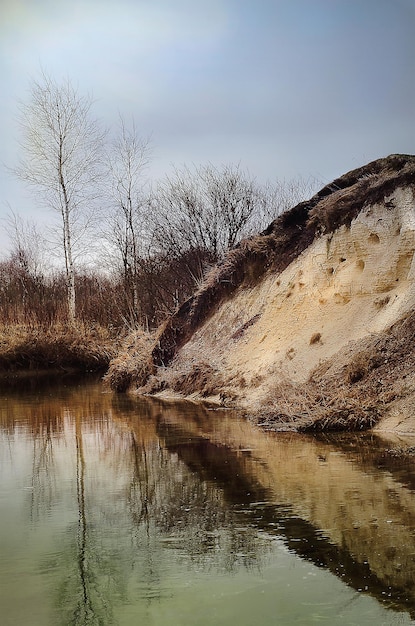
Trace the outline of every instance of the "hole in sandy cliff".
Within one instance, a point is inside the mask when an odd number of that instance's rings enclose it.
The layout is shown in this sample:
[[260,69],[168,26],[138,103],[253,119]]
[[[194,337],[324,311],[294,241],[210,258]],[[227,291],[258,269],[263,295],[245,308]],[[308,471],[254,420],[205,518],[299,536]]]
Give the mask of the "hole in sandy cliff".
[[341,294],[337,292],[334,295],[334,302],[337,304],[347,304],[351,299],[351,295]]
[[356,266],[359,271],[363,271],[365,266],[365,262],[363,260],[359,259],[356,263]]
[[314,345],[318,343],[321,343],[321,333],[317,332],[312,335],[310,339],[310,345]]
[[380,240],[379,236],[375,233],[371,233],[368,239],[370,243],[376,244],[380,242]]
[[295,356],[296,352],[294,348],[291,347],[291,348],[286,351],[286,358],[290,360],[292,360]]

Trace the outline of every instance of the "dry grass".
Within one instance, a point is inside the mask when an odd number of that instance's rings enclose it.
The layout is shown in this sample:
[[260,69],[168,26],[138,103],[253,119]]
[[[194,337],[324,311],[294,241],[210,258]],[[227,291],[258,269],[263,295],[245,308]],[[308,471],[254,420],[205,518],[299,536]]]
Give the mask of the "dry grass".
[[150,376],[154,371],[151,356],[151,351],[154,345],[154,335],[148,332],[141,330],[137,330],[128,335],[124,342],[118,355],[110,363],[109,369],[104,378],[104,382],[113,390],[119,392],[124,392],[133,386],[140,387],[146,384]]
[[351,431],[368,429],[376,425],[390,403],[412,393],[414,389],[411,373],[415,371],[415,311],[402,319],[385,332],[364,339],[351,345],[348,350],[336,355],[316,368],[306,383],[294,384],[288,381],[277,383],[271,387],[265,405],[251,415],[252,419],[263,426],[275,430],[294,430],[302,432],[329,431]]
[[398,186],[414,185],[415,167],[415,156],[396,154],[385,158],[374,161],[364,166],[351,171],[331,183],[321,190],[310,202],[315,204],[309,211],[309,224],[321,231],[332,232],[342,225],[349,225],[361,210],[366,206],[380,202],[384,202],[386,196],[390,195]]
[[196,396],[201,399],[209,398],[211,400],[215,396],[217,400],[220,396],[222,401],[228,400],[227,394],[228,386],[220,369],[213,361],[209,359],[209,354],[205,353],[205,359],[200,359],[200,354],[196,350],[189,354],[184,360],[177,356],[168,367],[162,367],[154,368],[153,373],[142,386],[137,390],[144,394],[155,394],[167,390],[169,394],[184,397]]
[[381,366],[382,360],[382,356],[371,348],[360,352],[355,355],[345,369],[345,375],[348,383],[353,384],[363,379],[373,370]]
[[54,324],[49,326],[33,325],[6,325],[0,326],[0,371],[12,371],[26,369],[62,368],[67,369],[97,370],[106,368],[118,349],[117,338],[111,334],[109,330],[95,324],[88,325],[79,323],[75,325]]
[[185,396],[189,396],[196,393],[202,397],[216,396],[219,390],[223,387],[224,383],[223,379],[219,371],[207,363],[202,361],[196,364],[192,364],[188,370],[176,375],[172,381],[172,387],[174,391]]
[[352,431],[368,429],[375,425],[380,415],[378,405],[370,399],[355,394],[351,394],[345,385],[331,386],[317,385],[311,381],[303,384],[294,384],[288,381],[284,381],[277,384],[273,387],[263,408],[249,416],[258,424],[273,430],[293,430],[299,432],[339,431]]

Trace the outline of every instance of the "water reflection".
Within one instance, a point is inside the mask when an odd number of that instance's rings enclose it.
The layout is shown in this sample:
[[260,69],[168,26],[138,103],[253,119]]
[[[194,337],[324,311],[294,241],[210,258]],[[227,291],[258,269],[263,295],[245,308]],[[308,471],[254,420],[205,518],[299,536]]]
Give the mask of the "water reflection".
[[[249,505],[249,509],[243,508],[244,516],[258,528],[283,536],[290,548],[319,565],[327,568],[359,591],[365,590],[386,604],[395,608],[406,607],[413,615],[415,603],[415,500],[413,490],[409,487],[414,481],[414,463],[400,462],[386,454],[389,443],[374,435],[340,436],[313,438],[290,434],[266,434],[255,431],[246,423],[236,421],[227,414],[213,426],[209,415],[203,420],[200,413],[195,417],[188,415],[183,424],[177,424],[177,411],[171,417],[183,439],[199,438],[198,452],[193,445],[190,456],[185,444],[180,451],[180,457],[201,475],[219,481],[227,502]],[[180,450],[174,436],[171,445],[167,436],[164,444]],[[225,452],[227,461],[217,463],[219,451]],[[169,431],[164,422],[161,436]],[[229,474],[223,475],[224,468],[229,468]],[[165,422],[169,419],[164,408]]]
[[[139,617],[151,624],[153,606],[171,606],[195,578],[241,576],[241,572],[265,572],[279,544],[323,571],[329,571],[355,591],[374,597],[383,606],[415,616],[415,470],[411,456],[403,461],[385,452],[393,445],[405,446],[406,442],[386,441],[375,435],[311,437],[260,432],[231,412],[217,411],[189,404],[115,396],[104,392],[99,383],[77,384],[71,379],[60,384],[44,379],[41,385],[8,385],[0,389],[1,470],[0,509],[2,523],[0,547],[5,557],[0,583],[2,607],[11,624],[17,622],[18,608],[10,606],[14,574],[24,583],[37,582],[40,600],[30,624],[91,624],[136,623]],[[289,563],[279,547],[278,558]],[[21,540],[30,531],[30,543]]]

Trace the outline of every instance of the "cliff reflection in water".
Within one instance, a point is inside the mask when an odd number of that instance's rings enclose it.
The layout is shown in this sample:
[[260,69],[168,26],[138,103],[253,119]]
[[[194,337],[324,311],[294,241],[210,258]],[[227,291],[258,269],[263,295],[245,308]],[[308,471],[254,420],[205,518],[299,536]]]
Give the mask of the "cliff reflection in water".
[[[357,590],[368,592],[379,600],[398,609],[405,608],[415,617],[415,457],[400,460],[387,452],[396,442],[384,441],[374,434],[322,436],[318,438],[289,433],[263,433],[226,412],[214,423],[208,413],[187,411],[178,418],[180,408],[173,405],[170,410],[165,406],[159,409],[159,434],[166,447],[177,452],[182,460],[206,480],[214,480],[222,489],[227,504],[243,504],[244,519],[259,529],[282,536],[290,548],[300,555],[328,569]],[[196,439],[197,443],[189,447],[185,442]]]
[[[390,444],[373,435],[312,438],[305,435],[262,433],[230,412],[210,410],[190,404],[114,396],[103,392],[101,385],[48,387],[45,380],[45,387],[13,391],[9,386],[1,392],[0,423],[3,438],[12,449],[16,464],[30,462],[31,483],[26,495],[25,507],[32,524],[41,526],[46,518],[52,520],[61,544],[42,565],[42,570],[52,572],[56,580],[55,604],[64,624],[113,623],[115,606],[136,593],[149,602],[170,595],[169,574],[180,559],[186,559],[192,568],[209,568],[219,572],[233,572],[241,568],[261,567],[273,537],[280,537],[292,551],[335,574],[353,588],[370,594],[388,606],[415,614],[415,471],[412,461],[403,463],[384,454]],[[76,515],[68,513],[70,499],[76,499]]]

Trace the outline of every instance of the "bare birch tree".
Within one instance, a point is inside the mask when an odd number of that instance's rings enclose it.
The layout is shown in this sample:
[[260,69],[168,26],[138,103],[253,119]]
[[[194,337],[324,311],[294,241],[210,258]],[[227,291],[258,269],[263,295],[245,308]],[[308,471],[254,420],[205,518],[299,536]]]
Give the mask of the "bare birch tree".
[[124,119],[120,117],[119,130],[107,153],[107,165],[109,172],[107,179],[107,200],[109,211],[108,226],[104,235],[110,245],[115,251],[118,263],[121,262],[122,273],[125,289],[126,307],[129,312],[130,322],[136,322],[139,308],[139,277],[141,262],[145,253],[147,241],[146,214],[148,207],[146,188],[145,170],[150,158],[150,139],[140,137],[133,121],[128,129]]
[[20,125],[22,133],[22,159],[14,171],[20,179],[32,186],[41,202],[60,215],[59,237],[64,257],[67,285],[69,321],[74,322],[76,314],[75,277],[75,255],[90,223],[100,172],[99,168],[104,134],[97,121],[90,117],[92,98],[81,96],[68,80],[60,83],[43,73],[40,81],[32,81],[29,101],[20,105]]

